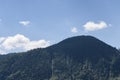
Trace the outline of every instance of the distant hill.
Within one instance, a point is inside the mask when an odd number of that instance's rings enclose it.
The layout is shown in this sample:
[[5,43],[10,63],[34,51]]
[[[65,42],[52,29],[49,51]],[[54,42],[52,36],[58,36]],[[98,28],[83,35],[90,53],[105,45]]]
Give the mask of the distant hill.
[[27,52],[10,54],[6,55],[1,55],[0,58],[0,80],[120,80],[120,55],[119,57],[120,52],[116,49],[105,43],[100,40],[96,39],[95,37],[89,36],[75,36],[77,37],[72,37],[64,40],[59,43],[46,48],[40,49],[35,49]]

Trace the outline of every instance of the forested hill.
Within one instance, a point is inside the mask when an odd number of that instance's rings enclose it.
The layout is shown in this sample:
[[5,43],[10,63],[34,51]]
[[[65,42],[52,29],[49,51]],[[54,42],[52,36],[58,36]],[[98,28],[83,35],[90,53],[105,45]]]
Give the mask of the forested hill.
[[64,40],[59,43],[43,49],[36,49],[21,53],[16,53],[5,55],[1,55],[0,58],[0,80],[120,80],[120,60],[119,51],[111,46],[94,37],[90,36],[75,36],[77,37],[72,37]]

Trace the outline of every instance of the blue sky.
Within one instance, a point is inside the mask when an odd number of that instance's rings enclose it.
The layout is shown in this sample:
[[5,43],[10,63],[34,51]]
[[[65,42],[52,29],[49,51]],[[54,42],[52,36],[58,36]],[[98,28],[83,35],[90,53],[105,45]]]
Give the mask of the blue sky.
[[[120,18],[120,0],[0,0],[0,54],[5,53],[11,52],[22,51],[31,49],[36,48],[41,46],[37,45],[37,43],[42,44],[42,47],[46,47],[47,46],[58,42],[68,37],[80,35],[91,35],[96,37],[115,47],[119,48],[120,46]],[[26,46],[22,46],[27,44],[30,48],[26,50]],[[21,43],[25,43],[21,45]],[[11,42],[7,41],[10,40]],[[17,44],[17,46],[14,45]]]

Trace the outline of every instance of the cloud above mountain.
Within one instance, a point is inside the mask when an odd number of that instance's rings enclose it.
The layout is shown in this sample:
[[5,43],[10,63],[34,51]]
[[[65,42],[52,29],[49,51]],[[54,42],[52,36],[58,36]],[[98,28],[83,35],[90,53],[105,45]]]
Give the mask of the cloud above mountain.
[[71,30],[72,33],[77,33],[78,31],[79,30],[75,27],[74,26]]
[[28,20],[24,21],[19,21],[19,25],[20,24],[24,26],[28,26],[30,23],[30,21],[26,21]]
[[16,50],[24,50],[22,51],[30,50],[36,48],[44,48],[50,45],[50,41],[47,41],[43,39],[39,40],[33,41],[23,35],[19,34],[18,34],[14,36],[5,37],[1,37],[0,40],[0,54],[5,54],[13,50],[15,51]]
[[102,21],[101,21],[98,23],[96,23],[92,21],[88,21],[87,23],[83,25],[83,26],[86,32],[87,31],[93,31],[103,29],[108,27],[109,26],[106,22]]

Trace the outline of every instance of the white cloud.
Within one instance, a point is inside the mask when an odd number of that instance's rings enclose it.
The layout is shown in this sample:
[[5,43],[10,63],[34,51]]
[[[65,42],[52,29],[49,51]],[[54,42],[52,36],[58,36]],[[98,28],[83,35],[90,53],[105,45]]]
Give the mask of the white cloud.
[[7,54],[2,50],[0,50],[0,55]]
[[102,29],[108,27],[108,24],[106,22],[102,21],[98,23],[92,22],[94,21],[90,21],[88,22],[84,25],[83,26],[86,31],[93,31]]
[[76,27],[73,27],[71,30],[72,33],[77,33],[78,31]]
[[23,47],[27,44],[25,43],[28,43],[31,41],[29,39],[22,35],[18,34],[17,35],[9,37],[6,38],[1,45],[6,49],[9,50],[21,47]]
[[24,26],[26,26],[30,24],[30,21],[21,21],[18,23]]
[[0,39],[0,43],[6,38],[2,37]]
[[23,35],[19,34],[16,34],[18,35],[6,37],[2,38],[0,38],[0,54],[4,54],[10,52],[10,51],[14,51],[15,53],[15,50],[23,50],[24,51],[37,48],[44,48],[50,45],[50,42],[43,39],[44,40],[32,41],[28,38]]
[[48,46],[49,46],[49,41],[41,40],[37,41],[33,41],[29,42],[30,43],[26,45],[25,48],[27,50],[33,49],[36,48],[40,48],[40,47],[44,48]]

